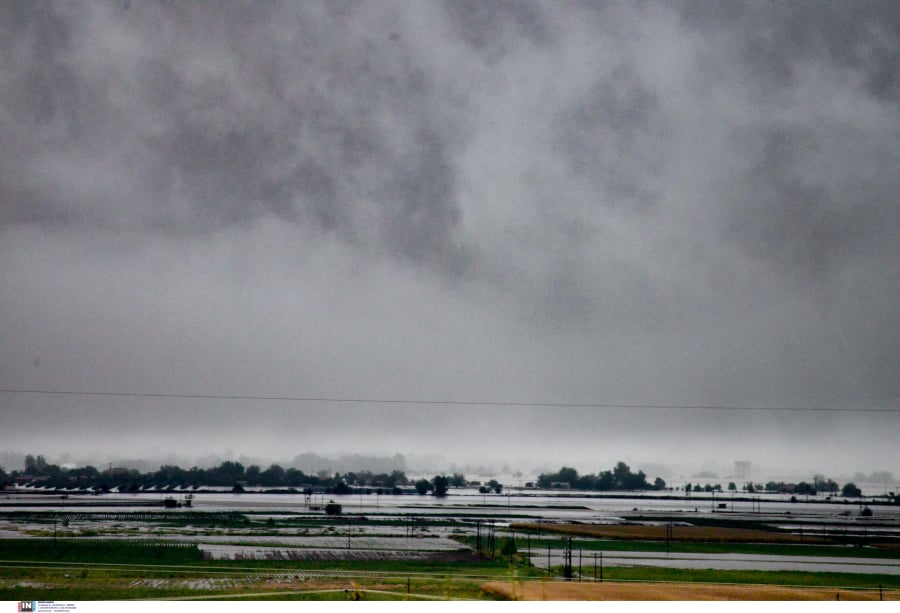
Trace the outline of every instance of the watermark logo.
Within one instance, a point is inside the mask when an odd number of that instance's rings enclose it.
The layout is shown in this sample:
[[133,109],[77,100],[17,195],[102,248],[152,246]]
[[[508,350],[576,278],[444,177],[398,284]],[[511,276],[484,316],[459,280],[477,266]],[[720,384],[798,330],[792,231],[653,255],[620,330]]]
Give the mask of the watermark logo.
[[20,601],[18,604],[18,613],[33,613],[36,611],[35,602],[33,601],[28,602],[24,601]]

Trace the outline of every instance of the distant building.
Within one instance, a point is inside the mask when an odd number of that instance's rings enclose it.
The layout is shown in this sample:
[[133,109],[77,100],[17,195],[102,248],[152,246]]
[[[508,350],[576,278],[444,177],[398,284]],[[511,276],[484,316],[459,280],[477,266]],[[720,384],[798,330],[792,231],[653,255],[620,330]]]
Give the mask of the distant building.
[[734,461],[734,475],[735,479],[741,480],[750,479],[751,471],[751,461]]

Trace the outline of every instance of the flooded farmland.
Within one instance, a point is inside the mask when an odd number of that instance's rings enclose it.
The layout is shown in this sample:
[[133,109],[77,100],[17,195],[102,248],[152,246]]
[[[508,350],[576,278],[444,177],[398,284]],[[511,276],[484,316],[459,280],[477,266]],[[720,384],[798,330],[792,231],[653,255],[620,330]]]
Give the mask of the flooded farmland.
[[[510,536],[510,523],[666,526],[712,521],[753,522],[765,528],[793,535],[805,543],[843,542],[861,545],[874,538],[882,542],[900,542],[900,506],[832,500],[795,502],[782,496],[665,496],[645,494],[611,495],[564,493],[549,491],[513,491],[500,495],[488,495],[463,488],[444,498],[413,495],[315,495],[212,491],[192,494],[167,492],[89,495],[25,491],[7,492],[0,500],[0,538],[66,538],[193,543],[210,559],[411,559],[471,550],[470,540],[488,529],[502,538]],[[590,555],[606,555],[606,564],[695,568],[797,570],[899,574],[897,561],[816,560],[808,556],[768,558],[706,555],[677,556],[592,550]],[[562,551],[529,551],[533,564],[541,566],[561,564]],[[330,518],[322,509],[327,501],[342,505],[342,515]],[[165,498],[176,501],[176,507],[164,509]]]

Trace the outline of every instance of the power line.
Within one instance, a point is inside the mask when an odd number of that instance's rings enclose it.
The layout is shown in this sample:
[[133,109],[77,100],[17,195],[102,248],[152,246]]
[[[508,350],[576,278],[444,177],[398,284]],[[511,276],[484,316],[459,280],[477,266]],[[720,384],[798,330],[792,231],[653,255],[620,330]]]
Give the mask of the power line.
[[826,407],[705,405],[589,403],[545,402],[485,401],[359,398],[246,395],[154,393],[98,391],[89,391],[0,388],[0,393],[43,395],[59,395],[107,397],[183,399],[232,400],[294,402],[312,402],[354,404],[461,406],[506,407],[626,409],[692,410],[799,412],[842,412],[865,413],[900,413],[900,408],[866,408]]

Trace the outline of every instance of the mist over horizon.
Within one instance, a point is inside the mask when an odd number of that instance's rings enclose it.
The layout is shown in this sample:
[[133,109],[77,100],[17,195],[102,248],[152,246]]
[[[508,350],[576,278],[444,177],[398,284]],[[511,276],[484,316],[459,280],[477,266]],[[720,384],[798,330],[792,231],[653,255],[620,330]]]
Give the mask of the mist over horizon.
[[900,14],[894,1],[757,3],[337,2],[202,4],[110,1],[81,3],[11,2],[0,5],[0,366],[0,452],[97,461],[247,457],[282,463],[303,453],[444,458],[452,466],[597,472],[620,462],[667,467],[685,478],[704,470],[726,475],[735,460],[750,460],[761,474],[836,477],[887,471],[900,476],[900,204]]
[[[109,466],[136,469],[142,472],[153,472],[166,464],[186,469],[215,467],[226,461],[239,462],[246,468],[254,464],[264,469],[271,465],[299,469],[308,474],[357,472],[363,470],[376,473],[402,470],[410,476],[461,473],[470,479],[499,476],[511,481],[507,485],[537,477],[541,473],[554,473],[564,466],[574,467],[581,474],[593,474],[612,469],[617,462],[624,461],[635,471],[643,470],[649,478],[664,477],[672,485],[700,480],[755,482],[773,480],[811,481],[814,475],[836,479],[840,482],[877,483],[892,486],[900,485],[900,475],[882,467],[871,468],[871,464],[859,462],[810,462],[802,456],[779,456],[775,462],[764,458],[754,461],[741,457],[730,461],[726,455],[701,459],[668,457],[665,461],[655,461],[644,458],[617,459],[601,461],[594,458],[575,455],[568,458],[487,455],[456,457],[434,452],[411,453],[374,451],[361,449],[320,452],[305,450],[278,455],[250,454],[230,449],[217,453],[191,454],[189,449],[163,451],[158,447],[143,455],[132,455],[110,448],[102,451],[43,453],[39,450],[0,450],[0,468],[9,471],[22,469],[26,455],[43,456],[48,463],[69,467],[93,466],[102,471]],[[751,462],[750,477],[744,480],[734,476],[734,462],[738,460]],[[598,454],[604,457],[614,457],[608,454]]]

